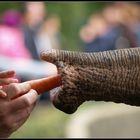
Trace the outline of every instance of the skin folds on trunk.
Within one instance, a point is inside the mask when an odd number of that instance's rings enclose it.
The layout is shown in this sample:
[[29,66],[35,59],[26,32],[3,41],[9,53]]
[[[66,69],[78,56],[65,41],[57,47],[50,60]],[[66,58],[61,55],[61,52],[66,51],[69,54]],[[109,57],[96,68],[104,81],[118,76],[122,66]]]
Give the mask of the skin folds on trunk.
[[111,51],[107,51],[95,53],[75,52],[70,51],[58,50],[54,50],[46,51],[41,53],[41,58],[46,61],[48,61],[56,65],[58,69],[58,72],[61,76],[62,82],[62,86],[52,90],[51,93],[52,100],[55,107],[66,113],[74,113],[77,109],[83,102],[91,100],[100,101],[110,101],[118,103],[123,103],[136,106],[140,106],[140,48],[132,48],[130,49],[123,49]]

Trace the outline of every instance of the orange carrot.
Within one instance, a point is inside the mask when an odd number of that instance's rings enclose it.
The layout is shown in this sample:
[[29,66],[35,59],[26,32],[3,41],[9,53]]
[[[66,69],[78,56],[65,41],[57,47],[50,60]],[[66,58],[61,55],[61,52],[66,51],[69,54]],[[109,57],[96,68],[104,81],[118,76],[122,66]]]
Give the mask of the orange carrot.
[[[61,76],[59,75],[54,75],[56,76],[52,76],[45,78],[44,78],[33,80],[27,81],[23,83],[27,83],[30,84],[31,88],[32,89],[36,90],[38,94],[43,94],[43,93],[59,86],[62,85],[61,78]],[[12,98],[12,100],[22,95],[24,95],[22,94],[20,95],[18,95]]]
[[38,93],[38,94],[42,94],[44,92],[48,91],[61,85],[62,83],[61,84],[61,79],[60,75],[54,75],[56,76],[52,76],[45,78],[34,80],[28,81],[26,82],[30,84],[32,89],[36,90]]

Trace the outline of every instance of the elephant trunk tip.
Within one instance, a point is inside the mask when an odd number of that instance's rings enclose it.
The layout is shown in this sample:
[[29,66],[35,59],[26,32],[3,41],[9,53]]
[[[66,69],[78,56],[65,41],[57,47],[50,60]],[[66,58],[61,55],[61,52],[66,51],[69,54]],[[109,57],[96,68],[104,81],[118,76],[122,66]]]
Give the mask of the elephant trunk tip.
[[53,63],[57,58],[56,53],[57,55],[56,50],[52,49],[50,50],[46,50],[41,52],[40,57],[41,59],[46,61],[49,62]]

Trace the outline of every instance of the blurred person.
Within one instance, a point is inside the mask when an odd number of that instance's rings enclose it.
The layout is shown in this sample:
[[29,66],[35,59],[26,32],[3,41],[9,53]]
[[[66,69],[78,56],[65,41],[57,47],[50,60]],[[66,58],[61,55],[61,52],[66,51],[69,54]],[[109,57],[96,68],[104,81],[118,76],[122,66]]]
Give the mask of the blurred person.
[[[1,71],[0,74],[0,85],[3,86],[0,90],[0,130],[0,138],[7,138],[13,133],[17,130],[26,122],[34,108],[37,101],[38,95],[36,91],[32,89],[29,88],[31,87],[27,84],[19,84],[17,79],[13,79],[12,77],[14,77],[16,73],[12,70],[8,70],[6,71]],[[21,94],[21,93],[25,93],[25,94],[15,99],[11,100],[11,98]]]
[[[139,19],[139,7],[136,5],[130,3],[124,2],[116,2],[104,8],[102,12],[98,14],[95,14],[89,18],[88,24],[84,27],[86,28],[81,29],[80,36],[84,43],[85,41],[85,51],[94,51],[92,52],[111,50],[116,49],[129,48],[134,47],[138,47],[140,43],[140,38]],[[86,43],[86,39],[88,40]]]
[[138,34],[139,30],[138,25],[139,27],[139,6],[136,5],[132,3],[126,2],[115,2],[115,3],[109,6],[104,9],[103,14],[107,22],[112,26],[118,26],[119,29],[120,27],[121,32],[122,32],[120,36],[116,42],[116,49],[123,48],[138,47],[139,45],[139,39]]
[[124,3],[120,3],[115,5],[115,6],[118,10],[118,11],[120,18],[119,22],[120,22],[119,24],[122,29],[124,33],[124,35],[128,43],[128,46],[131,47],[138,47],[136,36],[137,36],[134,31],[135,25],[136,23],[137,25],[137,14],[139,13],[136,9],[135,5],[133,3],[125,2]]
[[24,3],[23,16],[23,29],[25,44],[27,48],[30,52],[32,56],[33,59],[40,61],[40,60],[37,50],[37,46],[36,41],[38,33],[38,32],[40,29],[42,25],[42,24],[44,21],[46,14],[45,6],[44,2],[26,2]]
[[[80,37],[84,43],[89,43],[93,41],[97,36],[96,31],[96,27],[94,30],[93,27],[90,27],[92,26],[88,24],[88,25],[83,26],[80,31]],[[94,25],[94,27],[95,27],[95,26]]]
[[37,44],[38,47],[37,47],[39,54],[44,50],[55,49],[60,49],[61,47],[61,37],[60,28],[61,24],[60,19],[58,16],[54,15],[51,15],[47,17],[42,26],[38,35],[37,42],[38,46]]
[[89,19],[87,24],[80,32],[80,36],[83,41],[84,43],[85,41],[84,50],[84,51],[91,52],[95,52],[109,50],[113,50],[115,45],[114,45],[116,38],[118,34],[118,30],[114,29],[116,28],[111,28],[107,23],[102,14],[93,14]]
[[103,12],[102,12],[105,19],[108,25],[112,28],[116,28],[119,32],[119,34],[115,40],[114,44],[115,48],[114,49],[128,48],[130,47],[129,42],[129,41],[125,35],[124,28],[125,27],[122,27],[123,20],[122,15],[122,6],[124,5],[123,1],[122,3],[116,3],[118,2],[114,3],[104,8]]
[[37,61],[33,60],[31,55],[28,49],[25,47],[24,38],[21,28],[21,20],[22,22],[21,16],[19,12],[15,10],[9,10],[5,12],[4,13],[2,17],[2,23],[0,26],[0,59],[1,63],[0,68],[2,70],[11,69],[11,68],[16,70],[17,71],[17,75],[21,80],[22,81],[29,80],[46,76],[53,74],[55,71],[56,70],[52,68],[56,66],[54,66],[50,64],[51,68],[48,68],[48,65],[44,64],[45,63],[40,63]]
[[129,3],[128,3],[124,5],[124,8],[122,8],[122,17],[124,20],[123,24],[127,30],[128,33],[126,34],[130,35],[127,37],[131,38],[128,40],[132,41],[130,40],[134,41],[130,44],[133,44],[130,46],[135,47],[139,47],[140,43],[140,17],[139,12],[140,12],[139,8],[140,8],[137,4]]
[[107,24],[111,25],[109,26],[114,26],[118,25],[119,22],[120,24],[120,20],[121,20],[119,8],[121,7],[117,6],[113,3],[114,4],[109,5],[104,8],[102,12],[103,16],[106,20]]
[[20,29],[21,21],[21,16],[19,12],[11,9],[12,10],[5,11],[2,16],[2,24],[0,26],[0,55],[3,55],[12,58],[23,58],[27,59],[31,58],[30,54],[26,48],[25,47],[23,39],[23,35]]
[[[23,23],[22,28],[24,35],[24,39],[26,48],[28,49],[32,57],[32,59],[37,61],[39,65],[37,66],[40,67],[40,65],[46,65],[47,68],[46,73],[46,77],[52,74],[56,73],[56,67],[50,63],[44,63],[44,62],[40,60],[40,51],[43,49],[40,49],[40,47],[38,43],[38,36],[40,29],[42,26],[46,17],[46,13],[45,2],[26,2],[24,3],[23,12]],[[44,100],[48,99],[49,94],[47,93],[42,95],[41,96],[41,100]],[[43,66],[42,69],[44,69]],[[47,41],[47,38],[46,39]]]

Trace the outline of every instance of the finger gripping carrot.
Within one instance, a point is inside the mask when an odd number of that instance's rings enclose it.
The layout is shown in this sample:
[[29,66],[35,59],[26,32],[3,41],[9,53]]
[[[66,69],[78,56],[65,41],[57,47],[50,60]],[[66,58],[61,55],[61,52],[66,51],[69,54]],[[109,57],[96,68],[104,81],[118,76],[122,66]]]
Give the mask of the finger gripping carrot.
[[[52,76],[45,78],[44,78],[33,80],[28,81],[24,82],[23,83],[23,84],[28,83],[30,85],[31,89],[32,89],[36,90],[38,94],[43,94],[43,93],[48,91],[52,89],[62,85],[61,78],[61,76],[59,75],[54,75],[56,76]],[[21,93],[23,94],[19,94],[11,98],[12,100],[17,98],[25,94],[26,93]]]
[[62,84],[60,75],[54,75],[56,76],[52,76],[45,78],[35,80],[27,81],[27,83],[29,83],[32,89],[36,90],[38,93],[38,94],[42,94],[43,93],[59,86]]

